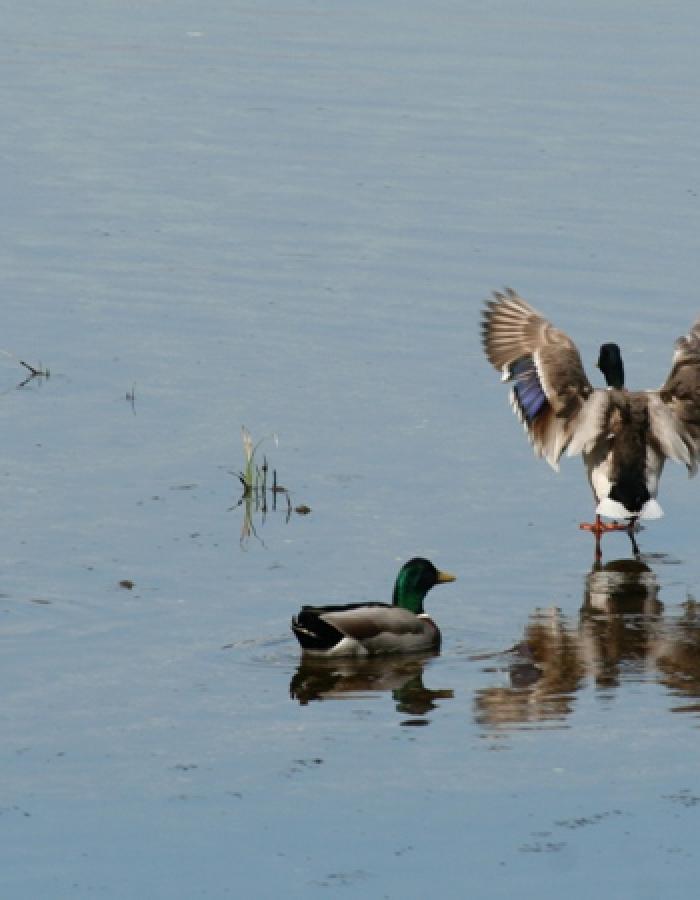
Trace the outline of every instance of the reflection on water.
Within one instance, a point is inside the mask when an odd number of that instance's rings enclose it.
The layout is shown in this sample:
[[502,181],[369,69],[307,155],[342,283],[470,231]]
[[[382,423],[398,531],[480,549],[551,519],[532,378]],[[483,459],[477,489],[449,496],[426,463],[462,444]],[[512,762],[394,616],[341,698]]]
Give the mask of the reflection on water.
[[597,564],[586,578],[579,633],[580,653],[586,660],[590,674],[599,688],[616,687],[620,682],[623,669],[627,673],[631,668],[641,670],[662,624],[663,606],[659,599],[659,585],[656,577],[648,565],[640,559],[612,560],[603,566]]
[[657,579],[650,567],[641,559],[620,559],[610,561],[604,565],[597,563],[586,577],[582,614],[599,612],[617,614],[650,615],[659,615],[663,609],[658,599],[659,588]]
[[[475,691],[473,706],[475,722],[488,730],[516,728],[566,728],[580,691],[589,686],[604,695],[621,688],[624,682],[656,680],[684,703],[674,701],[673,710],[700,714],[700,606],[690,598],[678,613],[669,613],[661,602],[659,581],[645,559],[625,559],[595,564],[584,580],[581,608],[577,617],[564,615],[558,608],[534,611],[527,623],[522,638],[507,652],[472,658],[488,661],[482,670],[500,683]],[[436,654],[331,659],[302,657],[289,686],[290,696],[303,706],[315,700],[346,699],[391,693],[397,712],[408,717],[401,725],[428,725],[428,714],[438,707],[441,700],[454,698],[453,689],[430,690],[422,683],[425,666]]]
[[659,673],[659,679],[673,694],[681,698],[690,698],[696,702],[673,707],[673,711],[700,713],[700,634],[700,610],[696,601],[689,597],[683,608],[683,614],[673,622],[672,628],[663,630],[657,637],[651,649],[651,655],[655,666]]
[[501,665],[488,671],[499,671],[508,677],[506,684],[477,691],[474,702],[475,718],[479,725],[498,726],[522,725],[563,720],[572,710],[575,691],[581,686],[585,675],[585,667],[577,652],[576,641],[559,609],[535,612],[526,628],[524,639],[509,652],[501,656]]
[[[266,487],[249,489],[245,488],[234,508],[243,507],[243,518],[240,537],[240,545],[243,550],[253,536],[264,546],[264,542],[257,532],[254,522],[257,516],[261,525],[264,525],[269,512],[274,513],[278,511],[278,496],[283,495],[282,509],[286,524],[290,520],[292,512],[291,499],[286,489],[275,485],[270,490]],[[268,500],[268,492],[271,496],[271,500]]]
[[[263,455],[262,462],[258,464],[258,451],[262,444],[271,438],[278,447],[278,439],[276,434],[263,437],[256,444],[246,426],[241,426],[244,455],[244,468],[237,474],[242,486],[242,495],[232,509],[243,508],[243,520],[241,528],[240,543],[241,548],[245,549],[252,536],[264,546],[264,541],[259,537],[254,524],[255,517],[264,525],[268,512],[277,512],[279,498],[279,509],[284,511],[285,523],[289,522],[292,512],[292,503],[289,491],[278,482],[276,469],[270,467],[266,455]],[[302,503],[293,510],[300,515],[306,515],[312,510]]]
[[[303,705],[315,700],[346,699],[386,692],[391,692],[397,711],[415,717],[424,717],[438,705],[435,701],[453,698],[453,691],[448,689],[434,690],[424,687],[423,675],[426,662],[438,654],[430,653],[421,655],[356,658],[302,658],[297,670],[290,683],[290,696]],[[403,721],[404,725],[428,724],[427,717],[412,721]]]
[[477,691],[473,705],[476,722],[489,728],[515,726],[566,727],[565,721],[574,708],[577,692],[590,682],[599,690],[617,689],[622,681],[656,679],[675,694],[695,700],[694,704],[675,707],[677,711],[700,712],[700,615],[695,601],[689,599],[679,617],[665,614],[657,578],[644,559],[623,559],[595,565],[585,579],[582,605],[577,622],[557,609],[537,610],[530,618],[522,640],[508,652],[497,656],[498,664],[485,670],[499,673],[507,683]]

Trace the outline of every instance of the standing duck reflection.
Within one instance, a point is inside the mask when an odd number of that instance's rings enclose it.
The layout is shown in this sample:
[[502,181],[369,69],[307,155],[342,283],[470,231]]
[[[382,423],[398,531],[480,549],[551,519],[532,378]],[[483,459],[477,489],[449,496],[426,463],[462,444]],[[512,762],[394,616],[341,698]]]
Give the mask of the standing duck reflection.
[[562,721],[572,712],[575,694],[585,678],[585,665],[579,653],[576,637],[559,609],[538,610],[533,613],[525,629],[524,638],[506,653],[492,658],[498,661],[485,670],[506,674],[507,682],[499,686],[485,688],[476,692],[474,703],[475,720],[480,725],[492,727],[522,726]]
[[585,579],[584,600],[580,615],[579,638],[580,649],[597,687],[615,687],[620,683],[622,670],[628,671],[636,665],[642,668],[660,629],[663,605],[660,601],[658,579],[649,566],[641,559],[617,559],[604,564],[596,563]]
[[657,578],[648,564],[641,558],[614,559],[605,564],[595,562],[591,571],[586,577],[582,615],[599,613],[645,615],[660,615],[663,608],[658,599],[659,587]]
[[526,627],[523,638],[509,652],[489,657],[492,661],[486,671],[498,672],[505,683],[477,691],[474,702],[474,715],[478,724],[489,727],[516,727],[533,726],[565,727],[565,721],[574,709],[577,693],[589,683],[602,692],[617,689],[621,682],[657,680],[675,696],[692,703],[672,707],[679,711],[700,712],[700,607],[692,599],[683,604],[681,615],[665,610],[660,598],[660,582],[644,558],[612,560],[606,564],[596,563],[585,578],[582,604],[577,621],[556,609],[534,611]]
[[650,649],[650,655],[659,674],[659,680],[672,694],[675,698],[692,702],[673,706],[674,711],[683,712],[700,713],[700,604],[690,597],[683,605],[683,613],[658,634]]
[[[416,655],[352,658],[317,658],[303,657],[290,683],[290,696],[304,706],[314,700],[348,699],[390,692],[399,713],[423,717],[436,708],[440,699],[453,699],[453,691],[449,689],[434,690],[424,687],[423,676],[426,663],[439,654],[433,652]],[[429,719],[421,719],[420,724],[428,723]],[[401,724],[419,724],[415,721]]]

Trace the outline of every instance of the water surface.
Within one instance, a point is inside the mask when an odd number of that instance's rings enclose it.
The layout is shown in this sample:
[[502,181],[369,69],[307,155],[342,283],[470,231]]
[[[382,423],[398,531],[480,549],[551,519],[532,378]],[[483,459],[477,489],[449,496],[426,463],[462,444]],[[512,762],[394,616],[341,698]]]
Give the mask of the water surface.
[[[510,284],[576,338],[592,378],[599,342],[620,342],[631,386],[656,387],[667,374],[673,342],[697,316],[698,13],[694,5],[509,3],[290,3],[52,4],[39,0],[8,12],[0,68],[3,161],[1,394],[3,515],[0,621],[4,678],[1,816],[3,897],[107,897],[463,897],[688,897],[697,883],[698,586],[697,485],[669,466],[659,498],[668,515],[641,533],[642,565],[631,567],[625,535],[605,537],[603,568],[594,570],[592,541],[576,527],[593,509],[579,460],[566,461],[559,476],[534,458],[479,347],[479,309],[489,290]],[[299,604],[387,599],[400,562],[419,553],[459,576],[428,599],[445,639],[438,657],[309,667],[301,660],[288,623]],[[262,443],[294,505],[307,504],[311,513],[250,509],[249,531],[240,497],[241,424]],[[27,373],[19,359],[51,372],[18,388]]]

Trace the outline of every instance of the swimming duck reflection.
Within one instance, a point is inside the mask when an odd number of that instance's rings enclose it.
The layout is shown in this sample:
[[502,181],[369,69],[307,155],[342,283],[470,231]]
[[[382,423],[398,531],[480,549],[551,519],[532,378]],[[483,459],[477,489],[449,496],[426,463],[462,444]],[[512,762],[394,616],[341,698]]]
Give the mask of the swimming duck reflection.
[[[303,657],[290,683],[290,696],[304,706],[313,700],[350,699],[384,692],[391,693],[398,712],[416,717],[424,717],[439,705],[437,701],[444,699],[452,699],[454,695],[451,689],[434,690],[424,687],[423,674],[426,663],[438,654],[433,652],[418,655],[322,658]],[[429,719],[425,718],[401,724],[428,724]]]
[[665,615],[657,577],[644,559],[624,559],[595,564],[585,579],[582,605],[577,622],[555,609],[535,611],[526,627],[523,640],[506,653],[488,658],[495,661],[486,671],[498,672],[507,679],[507,683],[478,691],[474,702],[475,718],[478,724],[490,727],[527,726],[565,727],[565,720],[573,710],[577,692],[590,680],[598,690],[616,689],[623,680],[645,680],[655,677],[675,695],[694,699],[693,705],[676,706],[677,710],[700,712],[700,609],[693,599],[686,602],[681,617]]

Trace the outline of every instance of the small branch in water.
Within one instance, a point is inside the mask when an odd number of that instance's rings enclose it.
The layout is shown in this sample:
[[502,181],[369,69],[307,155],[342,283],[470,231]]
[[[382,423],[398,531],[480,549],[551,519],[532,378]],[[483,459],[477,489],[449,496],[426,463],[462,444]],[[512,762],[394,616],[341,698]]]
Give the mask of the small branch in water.
[[21,366],[28,370],[29,374],[27,378],[22,381],[18,386],[21,388],[34,378],[50,378],[50,370],[42,368],[40,363],[39,365],[39,369],[22,360],[18,360]]

